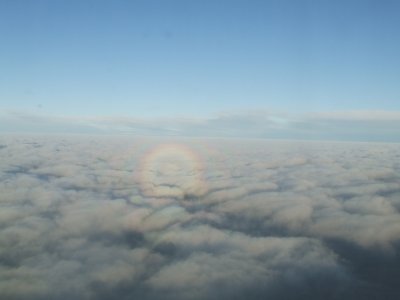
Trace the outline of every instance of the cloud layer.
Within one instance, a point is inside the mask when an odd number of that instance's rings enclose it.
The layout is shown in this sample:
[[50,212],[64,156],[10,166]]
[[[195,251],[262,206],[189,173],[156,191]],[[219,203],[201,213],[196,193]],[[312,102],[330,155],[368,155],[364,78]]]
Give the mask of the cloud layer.
[[225,113],[206,118],[180,117],[142,119],[131,117],[106,116],[78,117],[56,116],[41,114],[35,114],[27,112],[8,112],[0,110],[0,132],[25,133],[29,132],[40,133],[80,133],[103,134],[132,134],[146,136],[226,137],[288,139],[329,140],[400,142],[400,111],[351,111],[300,113],[275,113],[261,110],[254,112]]
[[398,279],[400,275],[400,146],[396,144],[268,141],[253,140],[103,137],[67,137],[7,136],[0,140],[0,299],[332,299],[395,299],[399,297]]

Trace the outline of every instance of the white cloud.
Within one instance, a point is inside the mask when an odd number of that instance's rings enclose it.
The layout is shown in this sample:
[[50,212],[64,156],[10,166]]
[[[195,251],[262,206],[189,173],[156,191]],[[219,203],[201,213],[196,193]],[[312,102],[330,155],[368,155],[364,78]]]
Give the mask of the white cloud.
[[[0,288],[7,299],[128,299],[132,298],[147,299],[262,299],[267,298],[318,299],[328,294],[334,299],[368,299],[369,294],[383,298],[400,292],[392,278],[398,277],[398,256],[400,236],[399,166],[398,159],[400,148],[399,144],[278,141],[221,139],[151,138],[72,136],[8,136],[0,138],[0,169]],[[157,194],[144,192],[149,186],[166,186],[178,189],[178,194],[162,190]],[[173,149],[181,149],[182,160],[168,154]],[[193,192],[184,195],[180,193],[189,187]],[[193,191],[193,186],[201,186],[197,193]]]

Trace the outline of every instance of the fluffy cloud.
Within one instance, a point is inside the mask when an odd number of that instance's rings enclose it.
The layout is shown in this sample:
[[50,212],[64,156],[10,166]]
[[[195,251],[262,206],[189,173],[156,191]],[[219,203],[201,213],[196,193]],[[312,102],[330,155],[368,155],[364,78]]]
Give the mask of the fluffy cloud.
[[398,162],[400,148],[398,144],[270,141],[253,140],[104,137],[10,136],[0,139],[0,281],[1,299],[263,299],[360,299],[395,298],[400,296],[397,280],[399,276],[400,224],[400,166]]

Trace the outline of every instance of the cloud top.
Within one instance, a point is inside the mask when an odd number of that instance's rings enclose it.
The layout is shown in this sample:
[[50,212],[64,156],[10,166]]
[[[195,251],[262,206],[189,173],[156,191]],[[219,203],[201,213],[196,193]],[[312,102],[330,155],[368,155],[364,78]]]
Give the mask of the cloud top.
[[278,141],[219,139],[100,137],[68,137],[6,136],[1,138],[0,159],[0,289],[4,299],[237,299],[359,299],[396,298],[400,293],[397,282],[400,244],[400,166],[398,160],[400,149],[399,144]]

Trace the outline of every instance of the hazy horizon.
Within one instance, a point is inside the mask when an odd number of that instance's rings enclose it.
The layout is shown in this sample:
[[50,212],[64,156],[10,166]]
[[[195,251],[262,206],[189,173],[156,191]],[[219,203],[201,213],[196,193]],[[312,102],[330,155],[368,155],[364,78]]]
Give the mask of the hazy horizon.
[[155,0],[115,1],[10,1],[0,1],[0,60],[2,72],[0,83],[0,132],[111,133],[130,133],[139,135],[224,136],[268,138],[321,139],[367,141],[400,141],[400,91],[398,84],[400,73],[399,2],[390,0],[314,1],[259,1],[228,0],[208,1]]

